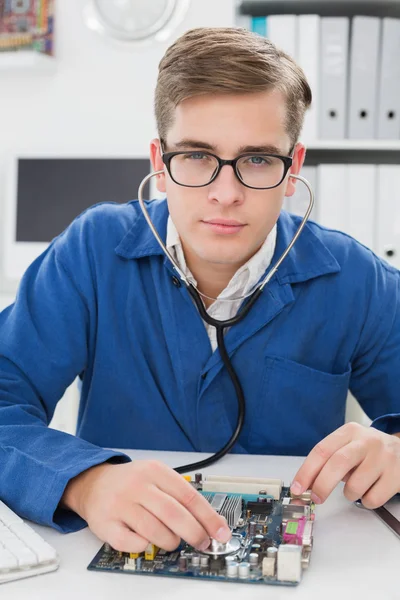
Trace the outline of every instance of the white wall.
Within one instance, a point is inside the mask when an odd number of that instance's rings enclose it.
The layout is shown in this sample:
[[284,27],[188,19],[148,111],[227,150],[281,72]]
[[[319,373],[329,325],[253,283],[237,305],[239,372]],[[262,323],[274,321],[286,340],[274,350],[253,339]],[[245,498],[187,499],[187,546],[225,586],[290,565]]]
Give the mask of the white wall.
[[[84,24],[82,10],[86,0],[56,0],[56,73],[0,71],[0,112],[1,116],[0,149],[0,226],[3,209],[7,159],[10,152],[29,152],[41,151],[50,153],[79,154],[85,152],[119,154],[147,154],[149,141],[156,133],[153,116],[153,96],[159,61],[172,40],[137,49],[119,47],[90,31]],[[178,37],[187,29],[199,26],[229,26],[234,24],[235,0],[192,0],[188,15],[173,37]],[[77,389],[75,383],[67,392],[57,409],[53,425],[72,432],[74,428],[77,403]],[[12,302],[16,291],[3,279],[0,268],[0,310]],[[362,416],[356,406],[351,402],[348,418],[362,420]],[[0,265],[2,261],[0,242]]]
[[[4,187],[7,159],[10,151],[24,152],[37,151],[71,154],[85,152],[119,154],[148,154],[149,141],[156,134],[153,116],[153,96],[159,61],[173,39],[137,49],[118,46],[88,29],[83,21],[82,10],[87,0],[56,0],[56,52],[57,70],[53,75],[36,72],[17,72],[0,70],[0,113],[1,117],[0,148],[0,220],[4,204]],[[235,0],[192,0],[188,15],[173,35],[175,39],[189,28],[201,26],[231,26],[234,22]],[[0,293],[13,290],[0,274]]]
[[[159,62],[167,47],[187,29],[203,26],[230,26],[234,24],[235,0],[192,0],[188,14],[170,40],[139,48],[119,46],[89,30],[84,23],[82,12],[86,0],[56,0],[56,73],[0,71],[0,113],[1,117],[0,146],[0,226],[4,207],[4,192],[7,173],[7,158],[10,152],[28,153],[37,151],[70,154],[107,152],[111,155],[148,155],[149,140],[156,135],[153,113],[153,97]],[[53,425],[69,431],[73,431],[77,404],[77,391],[74,383],[57,407]],[[4,278],[0,267],[0,310],[12,302],[16,291]],[[3,263],[0,239],[0,265]]]

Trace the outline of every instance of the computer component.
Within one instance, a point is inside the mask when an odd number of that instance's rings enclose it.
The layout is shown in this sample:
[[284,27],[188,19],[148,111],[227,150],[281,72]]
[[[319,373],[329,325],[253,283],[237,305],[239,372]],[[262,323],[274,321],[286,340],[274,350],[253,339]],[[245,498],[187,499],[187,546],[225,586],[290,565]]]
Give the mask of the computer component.
[[57,569],[59,565],[59,560],[55,549],[50,545],[5,504],[0,500],[0,583],[32,576],[52,571]]
[[[151,167],[148,158],[137,156],[112,156],[108,154],[81,154],[74,156],[51,152],[47,153],[37,151],[28,153],[16,153],[10,156],[5,169],[5,177],[4,218],[0,225],[3,229],[0,233],[0,241],[4,258],[2,269],[7,283],[15,285],[29,266],[48,246],[52,239],[60,234],[80,214],[92,205],[103,202],[114,202],[123,203],[134,199],[140,182],[149,172]],[[156,197],[154,183],[149,190],[151,198]]]
[[175,551],[169,552],[150,544],[144,553],[132,553],[118,552],[106,542],[88,566],[89,570],[146,575],[192,578],[219,581],[259,584],[292,585],[299,584],[304,569],[308,568],[313,544],[313,531],[315,514],[310,491],[298,497],[292,495],[289,487],[285,487],[282,481],[261,478],[205,476],[197,474],[191,483],[208,501],[215,510],[226,518],[232,530],[232,538],[226,545],[213,540],[205,551],[200,552],[183,541]]

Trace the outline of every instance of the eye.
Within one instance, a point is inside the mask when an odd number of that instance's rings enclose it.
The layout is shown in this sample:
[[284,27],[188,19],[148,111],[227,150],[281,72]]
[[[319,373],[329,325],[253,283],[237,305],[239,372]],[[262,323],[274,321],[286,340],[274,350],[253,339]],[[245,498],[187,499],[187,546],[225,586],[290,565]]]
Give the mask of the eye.
[[261,165],[266,165],[271,164],[271,162],[268,158],[261,156],[254,155],[256,156],[251,156],[246,159],[246,163],[247,162],[251,165],[256,165],[254,166]]
[[193,160],[206,160],[210,158],[209,155],[206,154],[202,152],[195,152],[188,154],[184,155],[186,159]]

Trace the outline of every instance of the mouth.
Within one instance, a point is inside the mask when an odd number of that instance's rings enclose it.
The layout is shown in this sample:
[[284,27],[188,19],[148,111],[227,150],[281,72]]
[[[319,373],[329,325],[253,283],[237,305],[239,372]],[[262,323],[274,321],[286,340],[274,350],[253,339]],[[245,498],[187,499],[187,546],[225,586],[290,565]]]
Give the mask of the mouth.
[[230,219],[211,219],[201,221],[208,229],[216,233],[223,234],[235,234],[242,230],[246,225],[236,220]]

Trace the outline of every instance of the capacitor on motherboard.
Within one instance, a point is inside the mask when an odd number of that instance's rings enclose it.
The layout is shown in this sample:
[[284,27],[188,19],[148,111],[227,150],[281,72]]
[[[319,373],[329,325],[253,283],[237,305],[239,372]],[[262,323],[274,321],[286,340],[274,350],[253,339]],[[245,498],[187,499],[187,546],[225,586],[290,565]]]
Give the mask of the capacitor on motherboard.
[[249,577],[250,573],[250,564],[247,562],[241,562],[243,563],[239,563],[238,570],[238,574],[240,579],[246,579]]
[[183,556],[181,555],[178,560],[178,565],[179,571],[186,571],[187,567],[187,560],[186,556]]
[[200,566],[204,568],[204,567],[208,567],[209,563],[209,557],[207,556],[201,556],[200,559]]
[[231,578],[236,578],[238,575],[238,563],[235,561],[231,561],[227,563],[227,576]]
[[196,567],[200,565],[200,555],[193,554],[191,561],[192,566]]
[[257,543],[253,543],[255,544],[252,544],[251,548],[251,552],[255,552],[257,553],[261,551],[261,545]]
[[267,549],[267,557],[276,558],[277,556],[278,550],[276,547],[272,546]]
[[200,484],[202,481],[202,474],[200,473],[196,473],[195,476],[195,482],[196,484]]
[[259,560],[259,554],[254,552],[251,552],[249,555],[249,561],[251,566],[257,565]]
[[248,525],[248,532],[249,536],[254,536],[256,533],[256,526],[257,526],[256,522],[252,521],[250,521]]
[[261,534],[256,534],[254,538],[254,542],[259,544],[264,541],[264,536]]

